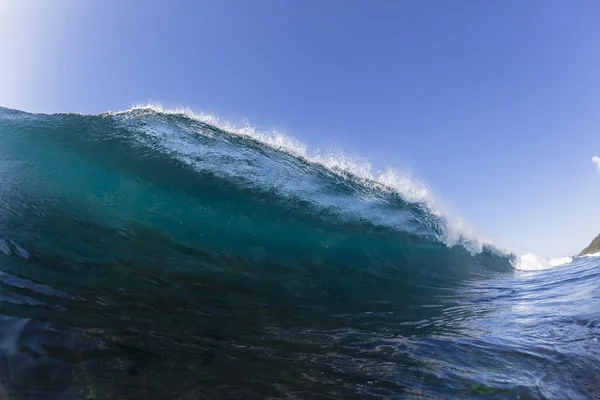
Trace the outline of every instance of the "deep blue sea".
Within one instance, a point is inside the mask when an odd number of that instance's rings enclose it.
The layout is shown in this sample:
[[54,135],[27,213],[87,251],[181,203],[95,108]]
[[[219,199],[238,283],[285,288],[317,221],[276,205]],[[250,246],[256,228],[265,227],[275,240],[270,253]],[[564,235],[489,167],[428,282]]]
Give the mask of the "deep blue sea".
[[518,259],[462,232],[434,206],[426,188],[407,177],[388,170],[378,174],[348,158],[309,153],[300,143],[284,136],[230,127],[212,118],[140,106],[127,111],[94,115],[64,114],[32,114],[0,108],[0,399],[596,399],[600,399],[600,257],[575,258],[571,263],[539,271],[517,271]]

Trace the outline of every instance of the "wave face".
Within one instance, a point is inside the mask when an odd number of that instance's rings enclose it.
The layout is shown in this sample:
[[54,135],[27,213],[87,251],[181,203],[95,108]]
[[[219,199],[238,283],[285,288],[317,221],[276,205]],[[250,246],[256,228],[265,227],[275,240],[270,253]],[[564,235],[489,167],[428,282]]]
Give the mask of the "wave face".
[[[598,396],[598,352],[584,343],[554,347],[545,327],[527,320],[529,306],[547,324],[543,311],[556,315],[552,300],[541,293],[568,296],[561,328],[549,334],[559,336],[572,331],[586,343],[598,336],[598,292],[580,292],[588,307],[570,309],[572,289],[598,279],[597,258],[579,259],[555,272],[549,284],[537,276],[514,275],[515,258],[458,233],[443,215],[435,211],[425,189],[406,178],[389,172],[375,177],[345,159],[309,155],[301,145],[282,136],[230,129],[213,119],[144,107],[118,113],[38,115],[0,108],[0,364],[11,368],[0,368],[0,395],[12,398],[277,398],[486,397]],[[559,291],[560,280],[575,280],[568,295]]]

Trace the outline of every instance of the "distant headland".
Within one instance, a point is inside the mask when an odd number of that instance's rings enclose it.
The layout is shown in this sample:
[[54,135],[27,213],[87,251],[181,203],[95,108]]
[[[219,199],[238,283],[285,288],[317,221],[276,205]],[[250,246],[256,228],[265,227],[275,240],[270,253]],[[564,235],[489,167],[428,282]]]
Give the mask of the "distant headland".
[[582,255],[592,254],[600,252],[600,233],[590,244],[590,245],[583,250],[578,256],[584,256]]

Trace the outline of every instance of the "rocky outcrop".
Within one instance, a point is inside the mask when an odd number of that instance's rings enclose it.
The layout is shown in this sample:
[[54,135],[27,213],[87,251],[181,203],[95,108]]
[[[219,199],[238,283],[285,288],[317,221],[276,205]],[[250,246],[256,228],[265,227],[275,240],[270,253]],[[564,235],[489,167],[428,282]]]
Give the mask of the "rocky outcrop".
[[591,243],[591,244],[582,251],[578,256],[582,256],[587,254],[591,254],[600,252],[600,235],[598,235]]

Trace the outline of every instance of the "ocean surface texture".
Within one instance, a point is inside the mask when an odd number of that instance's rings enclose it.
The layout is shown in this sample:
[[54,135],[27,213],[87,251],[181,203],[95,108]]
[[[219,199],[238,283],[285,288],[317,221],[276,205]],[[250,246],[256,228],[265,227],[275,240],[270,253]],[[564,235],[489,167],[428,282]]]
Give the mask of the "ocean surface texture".
[[374,177],[346,159],[308,154],[301,144],[280,135],[262,135],[250,129],[230,129],[211,118],[141,106],[124,112],[95,115],[62,114],[41,115],[0,108],[0,399],[348,399],[415,398],[438,399],[599,399],[600,391],[600,257],[575,258],[570,264],[540,271],[525,272],[514,269],[518,259],[463,235],[428,201],[426,189],[390,171]]

